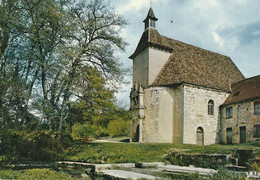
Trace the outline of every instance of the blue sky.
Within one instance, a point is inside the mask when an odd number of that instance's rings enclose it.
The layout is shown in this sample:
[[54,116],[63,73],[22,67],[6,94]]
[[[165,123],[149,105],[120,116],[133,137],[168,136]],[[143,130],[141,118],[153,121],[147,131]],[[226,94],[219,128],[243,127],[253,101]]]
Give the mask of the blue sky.
[[[152,7],[156,17],[160,20],[157,21],[157,29],[160,34],[190,44],[215,52],[223,54],[230,57],[246,78],[260,74],[260,0],[152,0]],[[122,30],[121,35],[129,44],[125,52],[116,54],[125,67],[132,68],[132,61],[128,57],[133,53],[144,30],[144,26],[143,22],[148,12],[150,5],[150,0],[111,0],[111,4],[114,6],[116,11],[123,16],[128,21],[128,25]],[[122,88],[122,92],[117,94],[117,98],[121,105],[129,106],[129,93],[131,84]],[[125,78],[131,82],[132,77],[130,76]]]

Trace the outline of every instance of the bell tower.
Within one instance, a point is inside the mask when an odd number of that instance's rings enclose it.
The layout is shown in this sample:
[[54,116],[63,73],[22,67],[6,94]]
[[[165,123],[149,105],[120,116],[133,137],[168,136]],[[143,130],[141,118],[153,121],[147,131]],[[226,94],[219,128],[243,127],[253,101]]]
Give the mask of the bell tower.
[[144,22],[145,26],[145,31],[146,29],[151,27],[152,28],[156,28],[156,21],[158,20],[155,16],[152,8],[150,8],[148,12],[147,16],[143,22]]

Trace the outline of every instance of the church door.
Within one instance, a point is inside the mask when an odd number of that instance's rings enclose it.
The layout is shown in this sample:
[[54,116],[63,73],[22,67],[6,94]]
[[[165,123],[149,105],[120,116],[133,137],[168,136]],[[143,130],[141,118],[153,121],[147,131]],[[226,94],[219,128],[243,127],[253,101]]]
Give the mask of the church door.
[[197,128],[196,135],[196,144],[199,145],[203,145],[204,143],[204,132],[202,127],[198,127],[200,128]]

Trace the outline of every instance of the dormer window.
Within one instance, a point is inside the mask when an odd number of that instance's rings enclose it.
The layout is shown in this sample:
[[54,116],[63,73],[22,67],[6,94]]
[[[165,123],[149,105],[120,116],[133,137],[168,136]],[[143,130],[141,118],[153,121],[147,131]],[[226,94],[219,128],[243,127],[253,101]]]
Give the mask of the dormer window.
[[234,96],[237,96],[241,94],[242,92],[243,91],[239,91],[235,93]]

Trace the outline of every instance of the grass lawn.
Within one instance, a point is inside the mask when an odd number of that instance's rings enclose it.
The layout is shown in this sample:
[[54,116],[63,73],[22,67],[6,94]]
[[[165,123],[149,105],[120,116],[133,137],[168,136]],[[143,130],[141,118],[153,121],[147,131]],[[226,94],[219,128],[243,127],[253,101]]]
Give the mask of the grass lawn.
[[192,153],[211,154],[230,154],[234,153],[238,149],[255,149],[256,156],[260,157],[260,141],[243,144],[235,145],[216,145],[202,146],[194,145],[172,144],[153,144],[143,143],[145,144],[137,143],[103,143],[89,142],[77,141],[71,147],[67,149],[66,160],[87,162],[94,163],[115,163],[138,162],[144,162],[165,161],[164,157],[167,153],[171,151]]
[[68,174],[63,172],[59,172],[49,169],[36,169],[18,170],[4,169],[0,169],[0,179],[23,179],[27,180],[42,179],[73,179],[71,175]]
[[[77,141],[64,152],[64,160],[75,161],[87,162],[94,163],[116,163],[139,162],[154,162],[159,161],[166,162],[165,155],[172,151],[180,152],[184,152],[192,154],[232,154],[238,149],[254,149],[257,157],[260,157],[260,141],[243,144],[235,145],[216,145],[202,146],[194,145],[172,144],[152,144],[144,143],[146,144],[138,143],[105,143],[91,142]],[[36,169],[19,170],[5,169],[0,169],[0,179],[72,179],[79,178],[79,176],[73,174],[75,170],[73,168],[73,173],[68,171],[56,171],[52,169],[41,169]]]

